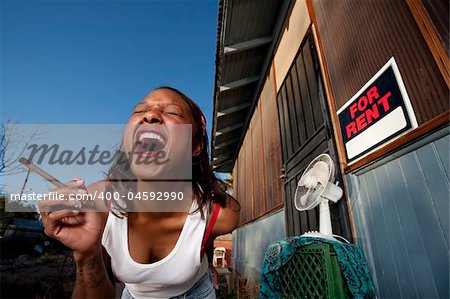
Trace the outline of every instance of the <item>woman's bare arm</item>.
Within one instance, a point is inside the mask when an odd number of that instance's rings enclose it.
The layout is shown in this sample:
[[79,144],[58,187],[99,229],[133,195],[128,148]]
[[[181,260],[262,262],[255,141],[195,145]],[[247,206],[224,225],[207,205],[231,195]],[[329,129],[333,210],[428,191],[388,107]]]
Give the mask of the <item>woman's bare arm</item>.
[[103,259],[103,254],[101,250],[88,254],[79,255],[74,252],[74,257],[77,269],[76,280],[76,284],[71,298],[114,298],[115,292],[114,283],[109,278],[107,268]]
[[[72,297],[75,298],[114,298],[115,292],[114,282],[110,264],[110,258],[105,249],[100,244],[91,252],[82,253],[74,252],[74,259],[77,267],[76,282]],[[91,185],[87,188],[89,193],[92,194],[96,191],[101,192],[105,191],[106,187],[106,182],[98,182]],[[102,218],[104,221],[103,228],[104,226],[108,215],[106,211],[105,213],[101,213]],[[91,212],[94,213],[99,213],[101,212]]]
[[212,232],[213,237],[214,237],[232,232],[237,226],[239,222],[240,208],[240,204],[232,196],[226,195],[226,203],[225,207],[221,207],[220,211]]

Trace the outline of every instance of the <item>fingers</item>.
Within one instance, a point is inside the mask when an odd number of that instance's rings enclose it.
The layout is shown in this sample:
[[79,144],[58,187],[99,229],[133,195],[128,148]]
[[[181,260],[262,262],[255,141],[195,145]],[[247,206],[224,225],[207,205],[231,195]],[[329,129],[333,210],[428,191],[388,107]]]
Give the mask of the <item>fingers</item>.
[[43,196],[43,198],[38,202],[39,210],[42,212],[50,212],[63,209],[79,209],[81,201],[78,199],[82,199],[83,195],[87,194],[87,191],[83,189],[78,189],[67,187],[62,187],[54,190]]
[[79,211],[75,210],[60,210],[62,211],[50,212],[46,213],[46,215],[43,219],[43,223],[45,228],[44,233],[48,236],[56,238],[58,234],[61,229],[63,224],[73,225],[81,223],[77,217],[79,215]]
[[79,211],[75,210],[63,210],[54,212],[48,214],[48,220],[52,222],[56,222],[66,217],[73,217],[79,214]]
[[76,187],[84,189],[86,189],[85,185],[85,181],[82,179],[78,177],[77,177],[66,183],[67,186],[72,187]]
[[38,202],[39,209],[41,212],[51,212],[56,210],[67,209],[80,209],[82,205],[80,198],[82,199],[83,194],[87,194],[84,180],[80,178],[76,178],[66,183],[64,187],[60,187],[52,190],[47,194]]
[[218,290],[219,288],[218,275],[217,271],[212,275],[213,277],[213,285],[214,289]]

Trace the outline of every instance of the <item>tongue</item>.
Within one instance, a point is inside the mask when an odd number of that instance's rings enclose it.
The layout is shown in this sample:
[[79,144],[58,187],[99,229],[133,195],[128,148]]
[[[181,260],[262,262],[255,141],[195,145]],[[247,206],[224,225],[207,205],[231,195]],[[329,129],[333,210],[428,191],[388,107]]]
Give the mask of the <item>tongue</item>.
[[162,150],[164,146],[163,145],[163,144],[156,139],[148,138],[144,138],[139,142],[141,142],[140,146],[143,152],[156,152]]

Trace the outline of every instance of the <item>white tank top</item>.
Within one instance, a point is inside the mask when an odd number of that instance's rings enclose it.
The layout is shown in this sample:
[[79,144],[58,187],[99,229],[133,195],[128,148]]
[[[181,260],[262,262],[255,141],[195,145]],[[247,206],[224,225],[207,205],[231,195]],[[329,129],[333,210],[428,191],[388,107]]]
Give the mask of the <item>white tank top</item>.
[[130,293],[135,298],[166,298],[176,296],[184,293],[190,289],[206,272],[208,268],[207,257],[200,258],[201,245],[206,224],[206,220],[201,218],[200,210],[194,213],[191,213],[197,209],[197,203],[193,200],[193,204],[174,248],[167,256],[156,262],[148,264],[142,264],[133,260],[129,253],[128,246],[128,232],[127,217],[120,218],[109,214],[102,238],[102,243],[111,258],[111,265],[113,273],[119,281],[123,282]]

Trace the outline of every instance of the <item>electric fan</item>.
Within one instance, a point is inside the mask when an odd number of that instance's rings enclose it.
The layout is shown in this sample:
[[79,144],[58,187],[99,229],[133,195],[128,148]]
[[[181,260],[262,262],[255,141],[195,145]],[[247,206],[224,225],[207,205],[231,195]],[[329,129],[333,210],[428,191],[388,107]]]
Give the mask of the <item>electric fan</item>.
[[305,170],[297,185],[294,201],[296,209],[300,211],[306,211],[314,208],[319,204],[319,232],[307,232],[302,236],[319,237],[335,240],[332,235],[331,219],[330,215],[329,204],[330,200],[335,203],[341,198],[343,193],[341,188],[334,184],[334,163],[328,154],[321,154],[312,161]]

